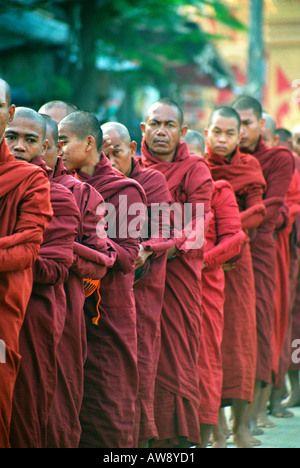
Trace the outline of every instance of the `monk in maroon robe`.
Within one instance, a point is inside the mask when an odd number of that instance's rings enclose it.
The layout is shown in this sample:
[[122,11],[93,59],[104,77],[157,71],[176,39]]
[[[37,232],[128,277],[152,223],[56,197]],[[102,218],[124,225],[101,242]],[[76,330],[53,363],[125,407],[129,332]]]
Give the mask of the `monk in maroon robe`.
[[14,119],[8,126],[5,133],[8,144],[13,154],[16,159],[26,161],[43,168],[51,181],[50,186],[50,197],[54,215],[44,234],[43,241],[33,271],[33,286],[20,335],[20,352],[22,359],[14,391],[10,438],[11,446],[17,448],[46,448],[47,421],[56,385],[56,348],[62,332],[66,310],[66,300],[63,285],[68,276],[68,270],[73,261],[73,245],[78,226],[80,215],[72,193],[65,188],[52,182],[52,172],[39,155],[46,148],[45,135],[46,126],[43,118],[30,108],[17,108]]
[[101,216],[97,214],[97,210],[104,202],[100,194],[91,186],[81,182],[70,173],[68,173],[58,152],[61,151],[62,143],[58,141],[58,128],[56,123],[50,116],[42,115],[46,122],[46,128],[47,150],[44,157],[47,164],[54,172],[54,181],[68,188],[74,195],[81,217],[79,229],[74,245],[75,259],[69,271],[69,277],[64,285],[67,301],[67,312],[62,335],[57,347],[57,383],[55,393],[50,412],[47,429],[47,446],[54,448],[76,448],[79,444],[81,433],[81,427],[79,417],[83,396],[83,388],[84,366],[87,352],[86,333],[84,314],[85,291],[84,286],[84,280],[92,280],[99,281],[105,276],[107,269],[112,267],[115,260],[115,256],[106,236],[101,237],[97,236],[97,225],[101,220]]
[[[246,414],[249,404],[253,399],[255,380],[257,342],[256,341],[255,292],[255,288],[249,242],[245,242],[240,256],[234,263],[234,269],[225,273],[224,329],[222,346],[223,366],[223,386],[222,395],[223,405],[232,404],[234,419],[233,432],[237,447],[249,447],[251,438],[247,426]],[[214,180],[226,180],[232,185],[240,211],[243,230],[248,234],[249,229],[256,227],[262,222],[265,210],[262,202],[262,198],[265,187],[265,181],[258,162],[252,156],[240,153],[238,145],[240,138],[240,118],[236,111],[229,107],[222,107],[214,112],[211,117],[206,131],[208,155],[212,173]],[[226,437],[220,425],[215,431],[216,447],[226,446]]]
[[221,346],[223,338],[224,318],[224,304],[225,274],[222,267],[233,258],[238,256],[246,239],[246,235],[242,230],[238,206],[231,186],[228,182],[220,180],[215,183],[215,189],[212,200],[212,209],[213,217],[206,238],[202,284],[202,303],[203,307],[202,338],[200,348],[199,368],[200,384],[200,414],[202,449],[207,446],[213,427],[218,425],[222,391],[223,375]]
[[[183,115],[179,106],[168,98],[153,104],[147,112],[145,123],[141,124],[143,136],[142,149],[142,160],[145,167],[158,170],[165,175],[174,206],[174,225],[176,241],[175,247],[169,249],[165,290],[162,313],[162,337],[155,392],[155,419],[158,432],[158,441],[152,443],[153,447],[182,447],[201,443],[200,432],[199,409],[200,398],[198,368],[201,335],[202,303],[201,294],[202,286],[201,282],[203,259],[204,235],[211,217],[210,213],[213,184],[208,166],[204,158],[189,155],[187,144],[179,142],[185,136],[187,129],[183,124]],[[184,216],[184,208],[192,210],[190,216]]]
[[[135,269],[135,263],[139,250],[140,227],[144,224],[145,193],[139,184],[114,170],[106,156],[101,152],[102,132],[97,119],[93,114],[79,111],[71,114],[59,123],[59,135],[63,145],[63,159],[67,170],[76,170],[79,179],[91,185],[101,194],[106,203],[107,234],[117,253],[117,259],[114,266],[102,280],[100,289],[101,303],[97,292],[86,299],[85,306],[88,350],[85,368],[84,398],[80,416],[82,431],[80,447],[132,448],[134,444],[133,435],[134,429],[135,407],[138,391],[137,348],[136,315],[133,288]],[[137,208],[141,211],[139,218],[131,212]]]
[[[148,442],[158,436],[154,418],[154,392],[160,346],[160,338],[161,334],[160,325],[165,282],[167,251],[175,243],[169,228],[169,237],[163,237],[164,226],[159,221],[159,214],[155,212],[156,208],[168,210],[171,200],[166,180],[160,172],[153,170],[143,170],[137,157],[135,157],[137,144],[132,140],[126,127],[118,123],[110,122],[102,126],[103,134],[109,138],[114,148],[109,157],[114,168],[138,182],[144,188],[147,198],[147,204],[148,216],[145,235],[141,240],[140,251],[136,264],[136,275],[137,279],[134,286],[134,290],[137,314],[138,361],[139,379],[139,393],[137,401],[135,426],[137,439],[140,447],[148,446]],[[156,227],[152,225],[156,218],[158,222]],[[160,219],[164,220],[163,212]]]
[[261,135],[265,124],[262,118],[262,107],[256,99],[246,96],[241,96],[233,105],[240,115],[242,122],[241,150],[254,155],[260,163],[267,185],[267,189],[264,195],[264,203],[266,207],[266,214],[264,220],[252,237],[251,248],[255,280],[256,300],[256,310],[258,341],[258,353],[256,377],[257,382],[253,408],[253,421],[257,421],[257,409],[262,396],[262,387],[272,382],[273,338],[274,322],[273,318],[276,281],[276,246],[274,235],[281,208],[285,201],[285,197],[293,176],[295,166],[292,154],[287,148],[280,147],[270,148],[263,143]]
[[19,335],[31,293],[33,276],[32,268],[43,240],[43,232],[52,219],[53,213],[50,201],[50,187],[49,182],[43,171],[38,168],[21,161],[16,161],[13,155],[10,151],[4,138],[5,127],[13,120],[15,107],[11,105],[11,97],[9,85],[4,81],[0,79],[0,214],[1,218],[0,235],[0,309],[1,315],[0,330],[1,350],[0,377],[1,381],[0,392],[0,448],[10,448],[9,438],[13,393],[21,358],[19,350]]

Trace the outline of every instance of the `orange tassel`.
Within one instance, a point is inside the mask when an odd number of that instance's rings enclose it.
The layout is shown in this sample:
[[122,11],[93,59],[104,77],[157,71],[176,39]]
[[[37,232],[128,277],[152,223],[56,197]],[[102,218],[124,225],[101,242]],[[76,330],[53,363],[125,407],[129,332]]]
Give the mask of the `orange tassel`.
[[100,286],[100,280],[98,285],[97,286],[98,298],[97,307],[96,305],[97,313],[97,317],[95,317],[92,319],[92,323],[96,326],[99,326],[100,314],[99,306],[101,301]]

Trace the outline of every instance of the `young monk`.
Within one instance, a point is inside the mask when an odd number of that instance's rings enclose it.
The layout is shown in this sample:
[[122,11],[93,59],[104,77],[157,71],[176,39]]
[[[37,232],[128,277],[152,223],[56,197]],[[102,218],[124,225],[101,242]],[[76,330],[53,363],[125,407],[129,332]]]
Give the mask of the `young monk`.
[[15,106],[11,104],[11,96],[10,87],[4,80],[0,79],[0,214],[1,218],[0,235],[0,311],[1,315],[0,328],[0,338],[5,347],[5,362],[0,362],[0,448],[10,448],[9,436],[14,386],[21,358],[19,350],[19,335],[31,293],[33,273],[32,268],[43,240],[43,232],[52,219],[53,213],[50,201],[50,187],[49,182],[43,171],[38,168],[21,161],[17,161],[10,151],[4,138],[6,126],[12,122],[15,110]]
[[[56,384],[56,349],[63,327],[66,311],[66,301],[63,283],[68,279],[68,270],[73,262],[74,239],[78,228],[79,218],[79,212],[73,196],[70,191],[61,186],[51,182],[50,189],[51,200],[54,216],[52,221],[45,231],[43,242],[34,266],[33,287],[20,335],[20,351],[22,359],[14,391],[13,406],[10,439],[12,447],[29,448],[46,448],[47,422]],[[17,108],[12,122],[7,126],[5,134],[8,145],[15,158],[42,167],[51,179],[51,172],[40,156],[46,148],[45,132],[46,128],[43,118],[33,110],[28,108]]]
[[[110,162],[102,151],[102,131],[96,116],[87,112],[77,111],[64,118],[59,125],[59,137],[63,144],[63,158],[66,168],[71,171],[76,170],[78,177],[96,188],[105,200],[108,212],[106,219],[108,227],[108,235],[117,253],[117,259],[112,269],[101,281],[100,293],[101,301],[99,305],[99,295],[95,293],[86,299],[85,310],[88,350],[84,376],[85,380],[84,396],[80,417],[82,428],[80,447],[127,448],[133,447],[135,408],[138,390],[136,312],[134,300],[133,285],[136,259],[139,251],[139,225],[144,223],[144,212],[135,227],[134,236],[129,231],[137,216],[127,213],[136,203],[141,211],[145,205],[146,199],[144,192],[139,184],[113,169]],[[101,317],[96,317],[98,309]],[[116,227],[116,219],[119,223]]]
[[[187,144],[180,141],[186,134],[187,128],[184,124],[182,111],[175,101],[164,99],[151,105],[141,126],[143,136],[142,149],[142,160],[146,168],[159,170],[165,175],[173,201],[180,209],[180,214],[173,217],[177,231],[176,246],[169,251],[169,261],[167,267],[165,292],[162,313],[162,340],[156,382],[154,408],[159,440],[152,443],[152,447],[189,447],[191,443],[200,444],[199,398],[199,387],[198,364],[201,333],[202,302],[201,295],[202,286],[201,275],[203,263],[203,241],[205,222],[200,223],[199,208],[204,208],[205,221],[209,224],[213,184],[209,169],[204,158],[189,155]],[[190,223],[187,227],[192,227],[192,233],[182,227],[183,209],[187,202],[192,209]]]
[[55,121],[47,115],[43,115],[46,125],[47,149],[44,156],[44,160],[53,171],[54,175],[53,180],[69,189],[74,195],[81,217],[79,229],[74,245],[75,259],[73,264],[69,271],[68,281],[64,284],[67,300],[67,313],[62,336],[58,344],[57,355],[57,369],[58,373],[56,390],[49,417],[47,429],[47,446],[54,448],[76,448],[79,444],[81,433],[81,428],[79,417],[83,395],[83,377],[87,346],[84,313],[85,292],[83,284],[92,279],[99,283],[101,278],[105,276],[107,269],[112,267],[115,260],[115,256],[106,236],[98,237],[97,232],[97,225],[101,220],[101,216],[97,214],[97,210],[104,202],[102,197],[92,186],[81,182],[65,169],[62,158],[57,154],[61,153],[62,143],[58,141],[58,127]]
[[[223,389],[222,393],[223,405],[232,404],[233,418],[233,434],[236,445],[240,448],[251,448],[251,439],[246,419],[246,415],[249,404],[253,398],[255,380],[256,358],[256,345],[255,288],[249,242],[245,242],[240,257],[234,264],[234,269],[225,273],[224,327],[222,348],[223,364]],[[239,116],[235,110],[229,107],[222,107],[213,112],[209,121],[208,127],[205,131],[209,160],[214,181],[225,179],[232,185],[241,214],[242,226],[247,235],[250,228],[254,228],[262,222],[264,214],[264,207],[262,203],[262,198],[265,187],[265,181],[258,162],[253,157],[239,152],[240,130],[241,122]],[[226,447],[226,436],[219,425],[218,430],[214,431],[216,447]]]
[[258,353],[256,377],[257,382],[255,392],[252,415],[253,421],[257,423],[257,407],[260,401],[263,387],[272,382],[272,371],[273,349],[272,344],[274,301],[276,282],[276,247],[274,235],[281,208],[284,203],[286,194],[293,176],[295,164],[292,156],[289,150],[285,148],[270,148],[265,145],[261,136],[265,123],[262,117],[262,106],[256,99],[246,96],[240,96],[233,105],[240,115],[242,123],[241,149],[257,158],[261,166],[267,185],[267,189],[264,195],[264,202],[266,206],[266,215],[263,222],[256,231],[251,243],[251,250],[255,280],[257,329],[258,337]]
[[201,156],[205,155],[205,141],[201,133],[193,130],[188,129],[183,141],[187,143],[189,148],[189,153],[193,155],[194,154]]
[[[137,181],[143,188],[147,197],[148,219],[146,220],[148,231],[142,239],[139,255],[137,259],[136,268],[137,273],[145,267],[146,274],[134,284],[134,290],[137,314],[138,359],[139,381],[139,393],[137,401],[135,422],[136,428],[136,435],[139,447],[148,447],[149,441],[158,437],[154,416],[154,393],[161,337],[160,324],[165,282],[167,255],[168,250],[175,242],[169,228],[169,237],[163,237],[164,226],[159,222],[156,206],[160,205],[168,210],[171,200],[165,177],[160,172],[153,170],[143,170],[136,156],[136,142],[132,141],[127,128],[118,123],[109,122],[102,126],[103,134],[110,139],[114,148],[109,157],[113,167],[125,175]],[[158,223],[154,226],[152,222],[156,224],[156,215]]]

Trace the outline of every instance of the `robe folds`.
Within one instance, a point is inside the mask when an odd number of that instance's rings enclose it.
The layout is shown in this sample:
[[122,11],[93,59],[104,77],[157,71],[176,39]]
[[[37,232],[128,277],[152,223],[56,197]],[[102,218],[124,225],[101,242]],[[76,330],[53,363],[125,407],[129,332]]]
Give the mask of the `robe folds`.
[[294,173],[295,165],[294,159],[291,153],[287,148],[281,147],[271,148],[265,145],[261,138],[253,154],[260,163],[267,184],[267,188],[264,194],[264,203],[266,207],[266,214],[264,220],[256,230],[255,234],[251,240],[251,250],[255,280],[256,302],[256,310],[258,338],[258,353],[256,379],[269,384],[272,382],[273,347],[274,315],[274,307],[276,283],[276,243],[274,237],[279,216],[290,184]]
[[[222,347],[223,377],[222,404],[230,404],[233,398],[252,402],[255,382],[257,350],[256,316],[255,305],[255,286],[249,240],[243,245],[241,253],[234,263],[234,269],[225,273],[224,329]],[[264,192],[266,188],[266,183],[259,164],[253,156],[241,153],[238,147],[230,160],[217,155],[208,147],[208,153],[212,174],[214,180],[226,179],[233,188],[239,208],[243,230],[247,235],[250,229],[254,229],[263,221],[265,213],[265,207],[262,201]]]
[[[165,291],[162,311],[161,334],[161,347],[156,382],[154,409],[159,441],[171,440],[171,446],[177,445],[180,437],[185,437],[189,442],[200,443],[200,432],[199,409],[200,398],[198,368],[198,363],[200,347],[202,312],[202,272],[204,249],[204,242],[198,241],[203,239],[211,217],[211,201],[213,190],[213,184],[209,168],[204,158],[189,155],[187,143],[179,143],[173,162],[165,162],[150,154],[145,139],[142,143],[142,162],[145,167],[158,170],[163,173],[167,181],[173,204],[176,203],[181,209],[183,219],[183,209],[188,203],[192,214],[187,226],[183,222],[181,226],[193,228],[192,230],[181,228],[178,222],[179,215],[174,216],[174,232],[178,253],[167,263]],[[199,207],[203,208],[204,220],[199,224]]]
[[[99,326],[95,326],[92,320],[95,316],[99,297],[96,292],[85,300],[85,314],[87,334],[87,359],[85,364],[84,385],[84,395],[80,418],[82,429],[80,447],[113,448],[130,448],[134,446],[133,436],[136,400],[138,395],[136,312],[133,289],[135,263],[139,250],[139,230],[145,220],[145,211],[141,216],[140,221],[137,225],[137,238],[131,232],[131,226],[137,216],[131,213],[136,204],[146,207],[146,198],[144,190],[137,182],[124,176],[113,169],[107,157],[102,153],[100,162],[98,163],[92,176],[78,171],[78,178],[94,187],[102,196],[106,203],[108,213],[106,217],[108,235],[118,256],[115,264],[102,279],[100,289],[101,301],[99,306],[100,314]],[[112,233],[115,226],[115,234]]]
[[0,340],[5,349],[1,349],[0,378],[0,448],[10,448],[9,437],[13,392],[21,358],[19,350],[19,334],[24,318],[32,287],[33,275],[32,268],[42,242],[44,230],[49,224],[53,215],[50,199],[50,183],[42,170],[27,163],[17,161],[10,152],[5,139],[0,145],[0,287],[0,311],[1,315],[0,328]]
[[206,238],[204,258],[205,267],[202,279],[202,304],[203,308],[202,335],[200,346],[200,355],[198,364],[200,383],[200,424],[218,425],[219,417],[219,409],[221,405],[222,385],[223,381],[222,358],[221,346],[223,337],[224,317],[224,300],[225,276],[222,266],[231,259],[239,255],[242,247],[247,238],[242,229],[238,205],[232,187],[228,182],[220,180],[215,183],[215,189],[212,200],[212,211],[213,215]]
[[62,159],[58,157],[53,180],[67,188],[72,192],[81,215],[80,223],[74,246],[74,261],[69,271],[69,277],[64,286],[67,302],[67,311],[62,335],[58,344],[57,353],[57,383],[55,393],[50,412],[47,429],[47,448],[76,448],[79,444],[81,433],[81,427],[79,417],[83,396],[84,374],[84,365],[87,353],[86,332],[84,314],[85,293],[83,279],[87,277],[92,279],[99,280],[106,274],[108,268],[113,266],[115,259],[114,251],[108,242],[107,238],[100,238],[97,234],[97,225],[101,218],[97,213],[97,208],[105,202],[102,197],[92,186],[81,182],[65,170]]
[[290,308],[289,304],[290,298],[289,291],[290,293],[290,262],[291,258],[290,249],[290,236],[295,222],[296,216],[300,211],[300,175],[296,168],[294,174],[286,195],[285,203],[282,208],[278,222],[278,228],[276,232],[276,283],[274,307],[273,347],[273,380],[275,385],[280,388],[284,385],[284,377],[289,367],[284,368],[283,361],[280,366],[281,356],[289,329],[288,329],[290,318]]
[[144,189],[147,199],[147,214],[146,223],[147,231],[142,237],[142,244],[145,249],[155,252],[147,261],[149,265],[147,273],[134,286],[134,292],[137,316],[138,362],[139,380],[139,392],[137,401],[135,426],[136,436],[139,442],[147,441],[158,437],[154,414],[154,393],[161,339],[161,314],[165,285],[167,254],[168,250],[175,242],[171,230],[164,232],[164,217],[156,218],[155,210],[158,204],[168,212],[168,208],[171,203],[171,198],[165,177],[160,172],[150,169],[142,169],[138,158],[133,158],[131,173],[129,177],[137,181]]
[[33,271],[33,286],[20,335],[20,352],[22,359],[14,391],[10,438],[11,446],[15,448],[46,448],[47,442],[47,422],[56,387],[57,349],[58,343],[62,334],[66,315],[66,298],[63,284],[68,280],[69,269],[73,262],[74,240],[78,230],[80,215],[73,195],[68,189],[52,181],[52,172],[40,157],[32,159],[32,164],[42,167],[50,179],[50,198],[54,216],[44,233],[43,241]]

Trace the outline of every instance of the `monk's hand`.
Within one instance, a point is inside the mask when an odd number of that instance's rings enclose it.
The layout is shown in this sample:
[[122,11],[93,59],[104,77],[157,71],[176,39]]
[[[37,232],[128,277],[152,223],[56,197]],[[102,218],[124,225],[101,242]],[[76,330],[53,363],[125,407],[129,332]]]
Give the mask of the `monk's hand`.
[[223,271],[231,271],[235,269],[235,268],[234,264],[229,263],[225,263],[224,265],[223,263]]
[[111,142],[111,140],[108,135],[104,135],[103,138],[102,150],[106,156],[109,156],[112,152],[114,148],[114,147]]
[[174,256],[176,255],[177,251],[178,251],[176,246],[172,246],[174,247],[171,247],[168,251],[167,259],[169,259]]
[[150,257],[153,253],[153,251],[144,249],[144,248],[141,244],[139,254],[136,261],[135,269],[137,269],[143,266],[145,263],[148,257]]

